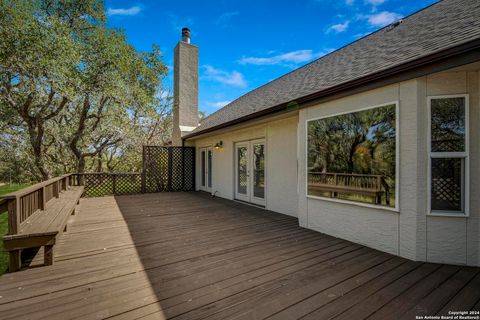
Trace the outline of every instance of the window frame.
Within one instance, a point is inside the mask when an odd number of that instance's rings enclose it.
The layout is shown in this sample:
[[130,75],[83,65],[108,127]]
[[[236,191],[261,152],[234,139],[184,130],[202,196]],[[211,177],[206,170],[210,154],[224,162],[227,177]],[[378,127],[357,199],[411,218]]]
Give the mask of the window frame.
[[[470,128],[469,99],[469,94],[452,94],[450,95],[439,95],[427,96],[427,149],[428,162],[427,169],[427,216],[434,216],[459,217],[469,217],[470,181],[470,151],[469,147],[470,137],[469,126]],[[432,109],[431,104],[432,100],[445,99],[450,98],[465,98],[465,132],[464,136],[465,142],[465,148],[463,152],[432,152],[431,150]],[[447,159],[458,158],[463,159],[463,184],[462,188],[463,192],[463,211],[432,211],[431,195],[432,191],[432,158]]]
[[[399,213],[400,211],[400,172],[400,104],[399,100],[396,100],[371,106],[358,108],[352,110],[327,114],[322,116],[314,117],[305,120],[305,194],[306,198],[315,199],[330,202],[345,204],[376,209],[379,210],[389,211]],[[359,112],[384,107],[389,106],[390,105],[395,105],[395,134],[396,132],[395,141],[395,207],[391,207],[361,202],[319,196],[309,195],[308,190],[308,150],[309,122],[347,114]]]

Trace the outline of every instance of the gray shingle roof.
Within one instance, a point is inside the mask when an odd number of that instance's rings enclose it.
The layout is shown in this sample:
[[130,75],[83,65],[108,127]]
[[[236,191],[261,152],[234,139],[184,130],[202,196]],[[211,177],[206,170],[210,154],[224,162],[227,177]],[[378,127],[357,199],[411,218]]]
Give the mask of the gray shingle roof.
[[390,26],[382,29],[333,52],[262,86],[240,97],[203,120],[200,126],[190,133],[189,136],[200,134],[204,131],[247,116],[300,98],[312,94],[326,90],[335,86],[421,58],[443,50],[452,47],[480,38],[480,0],[443,0],[407,17],[396,27]]

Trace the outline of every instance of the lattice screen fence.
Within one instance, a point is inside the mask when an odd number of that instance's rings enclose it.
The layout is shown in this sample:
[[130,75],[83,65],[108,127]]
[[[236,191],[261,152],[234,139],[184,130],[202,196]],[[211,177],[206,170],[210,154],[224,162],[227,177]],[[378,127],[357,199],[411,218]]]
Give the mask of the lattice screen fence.
[[195,148],[191,147],[169,147],[145,146],[143,150],[143,170],[145,177],[145,192],[159,192],[182,191],[193,191],[195,188]]
[[84,185],[86,197],[99,197],[109,195],[119,195],[160,192],[191,191],[195,191],[195,148],[191,147],[174,147],[152,146],[144,146],[143,151],[143,173],[85,173],[75,175],[75,184]]

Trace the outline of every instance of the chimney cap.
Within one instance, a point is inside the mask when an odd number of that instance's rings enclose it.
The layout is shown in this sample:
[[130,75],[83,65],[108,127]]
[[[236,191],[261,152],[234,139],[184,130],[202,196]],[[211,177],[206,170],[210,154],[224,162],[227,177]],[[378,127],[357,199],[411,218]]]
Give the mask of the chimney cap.
[[190,43],[190,29],[186,27],[183,27],[182,30],[182,41],[188,43]]

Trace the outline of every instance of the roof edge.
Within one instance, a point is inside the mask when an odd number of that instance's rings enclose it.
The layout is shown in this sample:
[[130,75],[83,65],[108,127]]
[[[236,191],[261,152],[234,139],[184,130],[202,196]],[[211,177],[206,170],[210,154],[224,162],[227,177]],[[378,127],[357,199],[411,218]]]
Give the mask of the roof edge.
[[[468,42],[438,51],[429,55],[408,61],[402,64],[373,73],[311,94],[261,110],[236,119],[231,120],[209,128],[188,134],[181,139],[186,140],[201,135],[244,122],[263,116],[285,110],[293,101],[299,105],[299,109],[305,107],[301,105],[310,102],[332,95],[340,93],[349,89],[357,88],[362,85],[397,75],[421,67],[457,56],[480,48],[480,39],[476,39]],[[409,79],[421,76],[422,75],[412,75]],[[472,60],[458,65],[470,63],[476,60]],[[477,58],[480,59],[480,51]],[[370,90],[370,87],[365,90]]]

